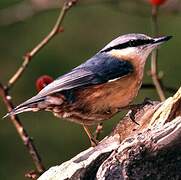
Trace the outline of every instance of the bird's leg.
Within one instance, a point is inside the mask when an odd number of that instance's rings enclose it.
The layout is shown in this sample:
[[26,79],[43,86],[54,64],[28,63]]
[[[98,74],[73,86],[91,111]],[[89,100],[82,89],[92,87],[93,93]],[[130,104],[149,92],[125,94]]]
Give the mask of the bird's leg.
[[101,132],[102,132],[103,127],[103,123],[99,123],[96,128],[96,129],[94,133],[94,139],[98,140],[99,137]]
[[94,138],[89,129],[88,126],[87,126],[83,124],[83,127],[85,131],[88,136],[89,139],[91,143],[92,148],[93,147],[97,146],[98,143],[96,139]]

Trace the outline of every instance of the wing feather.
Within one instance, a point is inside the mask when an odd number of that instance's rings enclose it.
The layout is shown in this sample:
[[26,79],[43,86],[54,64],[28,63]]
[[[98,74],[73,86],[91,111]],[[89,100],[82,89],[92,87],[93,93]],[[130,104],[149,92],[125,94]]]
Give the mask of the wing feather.
[[113,79],[122,77],[129,74],[133,72],[133,66],[127,61],[123,61],[119,59],[111,57],[112,56],[105,54],[107,53],[102,53],[100,54],[96,54],[95,56],[79,66],[68,73],[60,77],[56,80],[47,86],[38,93],[37,97],[41,97],[54,93],[79,87],[84,86],[103,83]]
[[65,75],[60,77],[56,80],[50,84],[40,91],[38,95],[45,96],[49,94],[55,93],[61,91],[70,89],[74,88],[91,84],[92,80],[95,79],[95,74],[92,72],[88,70],[82,69],[77,69]]
[[52,94],[58,92],[69,90],[80,87],[92,85],[104,83],[115,79],[124,77],[128,75],[133,72],[134,69],[132,64],[130,62],[115,58],[104,52],[100,52],[87,61],[79,66],[68,73],[60,77],[48,85],[43,89],[35,96],[26,101],[18,106],[11,112],[8,115],[20,113],[25,111],[29,111],[29,109],[33,108],[37,104],[45,100],[47,96]]
[[74,69],[68,73],[60,77],[48,85],[43,89],[35,96],[25,102],[25,104],[29,103],[33,103],[35,101],[41,101],[45,96],[50,95],[54,93],[72,89],[84,86],[93,85],[107,82],[114,79],[124,77],[129,74],[133,72],[133,66],[127,61],[123,61],[119,59],[111,57],[112,56],[105,54],[107,53],[102,53],[96,55],[92,58],[87,61]]

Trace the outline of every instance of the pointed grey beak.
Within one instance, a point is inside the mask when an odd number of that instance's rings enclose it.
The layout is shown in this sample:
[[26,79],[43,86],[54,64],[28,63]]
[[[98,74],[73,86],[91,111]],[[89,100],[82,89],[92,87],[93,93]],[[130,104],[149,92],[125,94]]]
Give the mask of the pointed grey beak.
[[173,37],[171,36],[161,36],[163,37],[153,38],[153,40],[152,44],[157,45],[159,45],[171,39]]

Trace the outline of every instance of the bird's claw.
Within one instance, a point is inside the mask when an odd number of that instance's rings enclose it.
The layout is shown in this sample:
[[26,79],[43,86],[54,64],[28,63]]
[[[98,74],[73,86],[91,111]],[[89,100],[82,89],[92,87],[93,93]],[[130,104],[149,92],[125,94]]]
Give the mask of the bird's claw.
[[135,116],[137,112],[144,108],[145,105],[153,105],[153,102],[151,101],[152,100],[146,97],[143,102],[142,104],[132,105],[130,105],[130,109],[129,116],[132,121],[138,125],[139,125],[139,123],[135,121]]
[[93,138],[90,138],[90,142],[92,147],[94,147],[98,145],[99,141]]
[[147,97],[144,99],[142,106],[143,104],[143,106],[146,105],[153,105],[153,103],[151,99]]
[[130,119],[136,124],[139,125],[139,123],[135,121],[135,115],[140,108],[137,109],[135,108],[133,109],[131,109],[128,115],[129,115]]

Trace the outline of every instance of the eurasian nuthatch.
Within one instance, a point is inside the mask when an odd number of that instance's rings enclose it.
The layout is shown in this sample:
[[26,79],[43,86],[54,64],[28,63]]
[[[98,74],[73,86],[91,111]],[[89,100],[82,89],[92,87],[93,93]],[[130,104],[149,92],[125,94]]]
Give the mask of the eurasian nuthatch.
[[119,37],[112,41],[91,58],[85,62],[64,75],[60,77],[48,85],[35,96],[21,104],[6,115],[12,115],[21,113],[27,111],[35,111],[44,110],[53,112],[54,115],[60,118],[65,118],[71,121],[84,125],[85,130],[89,130],[85,126],[99,123],[110,118],[120,110],[128,106],[137,95],[142,83],[145,63],[148,56],[154,48],[171,38],[171,36],[167,36],[152,38],[143,34],[127,34]]

